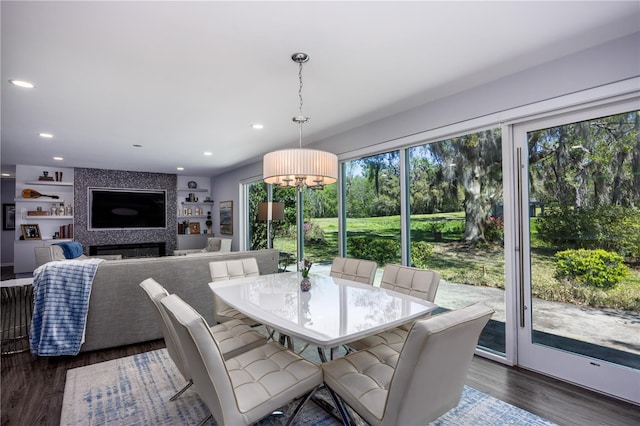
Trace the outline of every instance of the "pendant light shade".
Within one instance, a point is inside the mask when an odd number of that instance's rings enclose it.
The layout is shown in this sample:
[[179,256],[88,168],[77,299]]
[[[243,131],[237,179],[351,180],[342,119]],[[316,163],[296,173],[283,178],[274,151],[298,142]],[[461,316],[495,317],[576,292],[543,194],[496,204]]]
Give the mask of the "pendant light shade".
[[308,121],[308,117],[302,115],[302,64],[308,61],[309,57],[304,53],[295,53],[292,57],[293,61],[299,64],[299,115],[292,120],[299,125],[299,148],[279,150],[266,154],[263,159],[263,179],[265,183],[280,186],[290,186],[297,187],[300,191],[304,187],[315,189],[323,189],[325,185],[336,183],[338,176],[338,159],[335,154],[318,150],[302,148],[302,125]]
[[275,151],[264,155],[263,168],[263,178],[266,183],[283,186],[306,186],[313,189],[320,189],[325,185],[333,184],[337,181],[338,173],[338,160],[336,155],[328,152],[318,150],[298,148]]

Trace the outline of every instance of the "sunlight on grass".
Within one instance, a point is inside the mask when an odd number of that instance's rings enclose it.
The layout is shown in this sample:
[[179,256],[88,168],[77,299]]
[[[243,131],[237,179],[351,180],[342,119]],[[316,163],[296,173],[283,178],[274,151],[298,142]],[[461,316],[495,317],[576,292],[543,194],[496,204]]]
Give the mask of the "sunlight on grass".
[[[456,283],[505,289],[505,268],[504,251],[502,245],[493,245],[471,248],[458,244],[464,230],[464,212],[428,215],[412,215],[411,220],[411,241],[426,241],[434,245],[434,251],[429,261],[428,268],[439,271],[444,280]],[[532,257],[533,295],[545,300],[566,302],[581,305],[640,311],[640,271],[637,267],[631,270],[630,276],[613,289],[606,291],[582,287],[569,287],[556,279],[554,253],[537,239],[535,219],[532,219],[531,235]],[[400,239],[400,216],[386,216],[388,217],[354,218],[347,218],[347,235],[362,235],[371,238]],[[311,221],[320,226],[324,233],[324,243],[305,244],[305,257],[315,263],[330,262],[338,255],[338,218],[318,218]],[[273,247],[296,256],[296,239],[291,237],[276,236]],[[429,226],[434,223],[440,223],[443,234],[441,242],[435,242],[433,232]]]

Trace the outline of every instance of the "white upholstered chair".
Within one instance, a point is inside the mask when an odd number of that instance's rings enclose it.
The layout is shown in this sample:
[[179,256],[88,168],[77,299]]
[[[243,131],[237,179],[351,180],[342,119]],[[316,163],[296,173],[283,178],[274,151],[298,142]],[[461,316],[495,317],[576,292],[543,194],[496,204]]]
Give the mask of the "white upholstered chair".
[[425,425],[444,414],[459,403],[467,374],[480,334],[493,313],[492,309],[482,304],[475,304],[468,307],[419,320],[414,323],[400,353],[384,343],[361,351],[355,352],[321,365],[325,383],[339,408],[345,424],[350,424],[342,400],[371,425]]
[[[186,362],[183,350],[178,341],[176,334],[164,308],[160,301],[169,295],[165,288],[153,279],[149,278],[140,283],[140,287],[145,291],[151,301],[160,322],[167,350],[174,363],[187,382],[186,386],[169,400],[174,400],[192,385],[191,373]],[[266,343],[266,338],[239,320],[234,320],[223,324],[219,324],[211,328],[212,333],[218,344],[225,359],[231,358]]]
[[[432,302],[434,301],[439,284],[440,278],[440,274],[435,271],[403,266],[395,264],[387,264],[384,269],[380,287],[416,297]],[[382,343],[388,344],[400,351],[405,340],[412,323],[409,323],[399,327],[364,338],[348,344],[349,349],[360,350]]]
[[351,258],[337,257],[333,260],[330,272],[330,276],[368,284],[373,284],[377,268],[377,265],[375,261],[366,260]]
[[207,238],[207,243],[205,247],[201,249],[186,249],[174,250],[174,255],[178,256],[183,255],[196,255],[205,253],[220,252],[231,252],[232,239],[228,238],[212,237]]
[[[239,278],[259,275],[259,268],[256,259],[252,257],[250,258],[245,258],[222,261],[210,262],[209,264],[212,282],[223,281]],[[255,321],[229,306],[214,295],[213,294],[214,316],[214,320],[219,323],[223,323],[235,319],[240,320],[251,326],[259,325]]]
[[165,306],[185,354],[188,365],[192,372],[194,385],[200,397],[211,411],[211,415],[201,422],[201,425],[212,416],[218,425],[245,425],[252,424],[298,398],[304,397],[286,424],[291,423],[303,405],[322,382],[322,373],[319,367],[287,349],[274,341],[225,361],[221,355],[219,348],[204,318],[176,295],[169,295],[160,302]]

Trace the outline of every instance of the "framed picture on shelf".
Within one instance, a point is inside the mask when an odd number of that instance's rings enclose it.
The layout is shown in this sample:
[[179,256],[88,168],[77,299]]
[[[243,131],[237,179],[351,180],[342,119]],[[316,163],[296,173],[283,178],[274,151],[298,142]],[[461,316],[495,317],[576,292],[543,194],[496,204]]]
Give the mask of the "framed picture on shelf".
[[3,204],[2,214],[3,230],[15,230],[15,204]]
[[220,203],[219,209],[220,221],[220,234],[233,234],[233,201],[224,201]]
[[191,234],[200,234],[200,223],[198,222],[191,222],[189,225]]
[[41,240],[41,236],[38,224],[22,224],[21,227],[22,235],[25,241],[26,240]]

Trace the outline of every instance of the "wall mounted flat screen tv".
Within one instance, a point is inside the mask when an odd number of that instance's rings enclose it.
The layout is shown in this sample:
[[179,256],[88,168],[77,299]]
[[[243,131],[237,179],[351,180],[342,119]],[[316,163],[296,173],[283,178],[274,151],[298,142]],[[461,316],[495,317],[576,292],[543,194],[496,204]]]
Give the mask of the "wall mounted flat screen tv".
[[128,189],[110,188],[88,188],[88,230],[122,229],[143,229],[166,228],[166,191],[162,190]]

